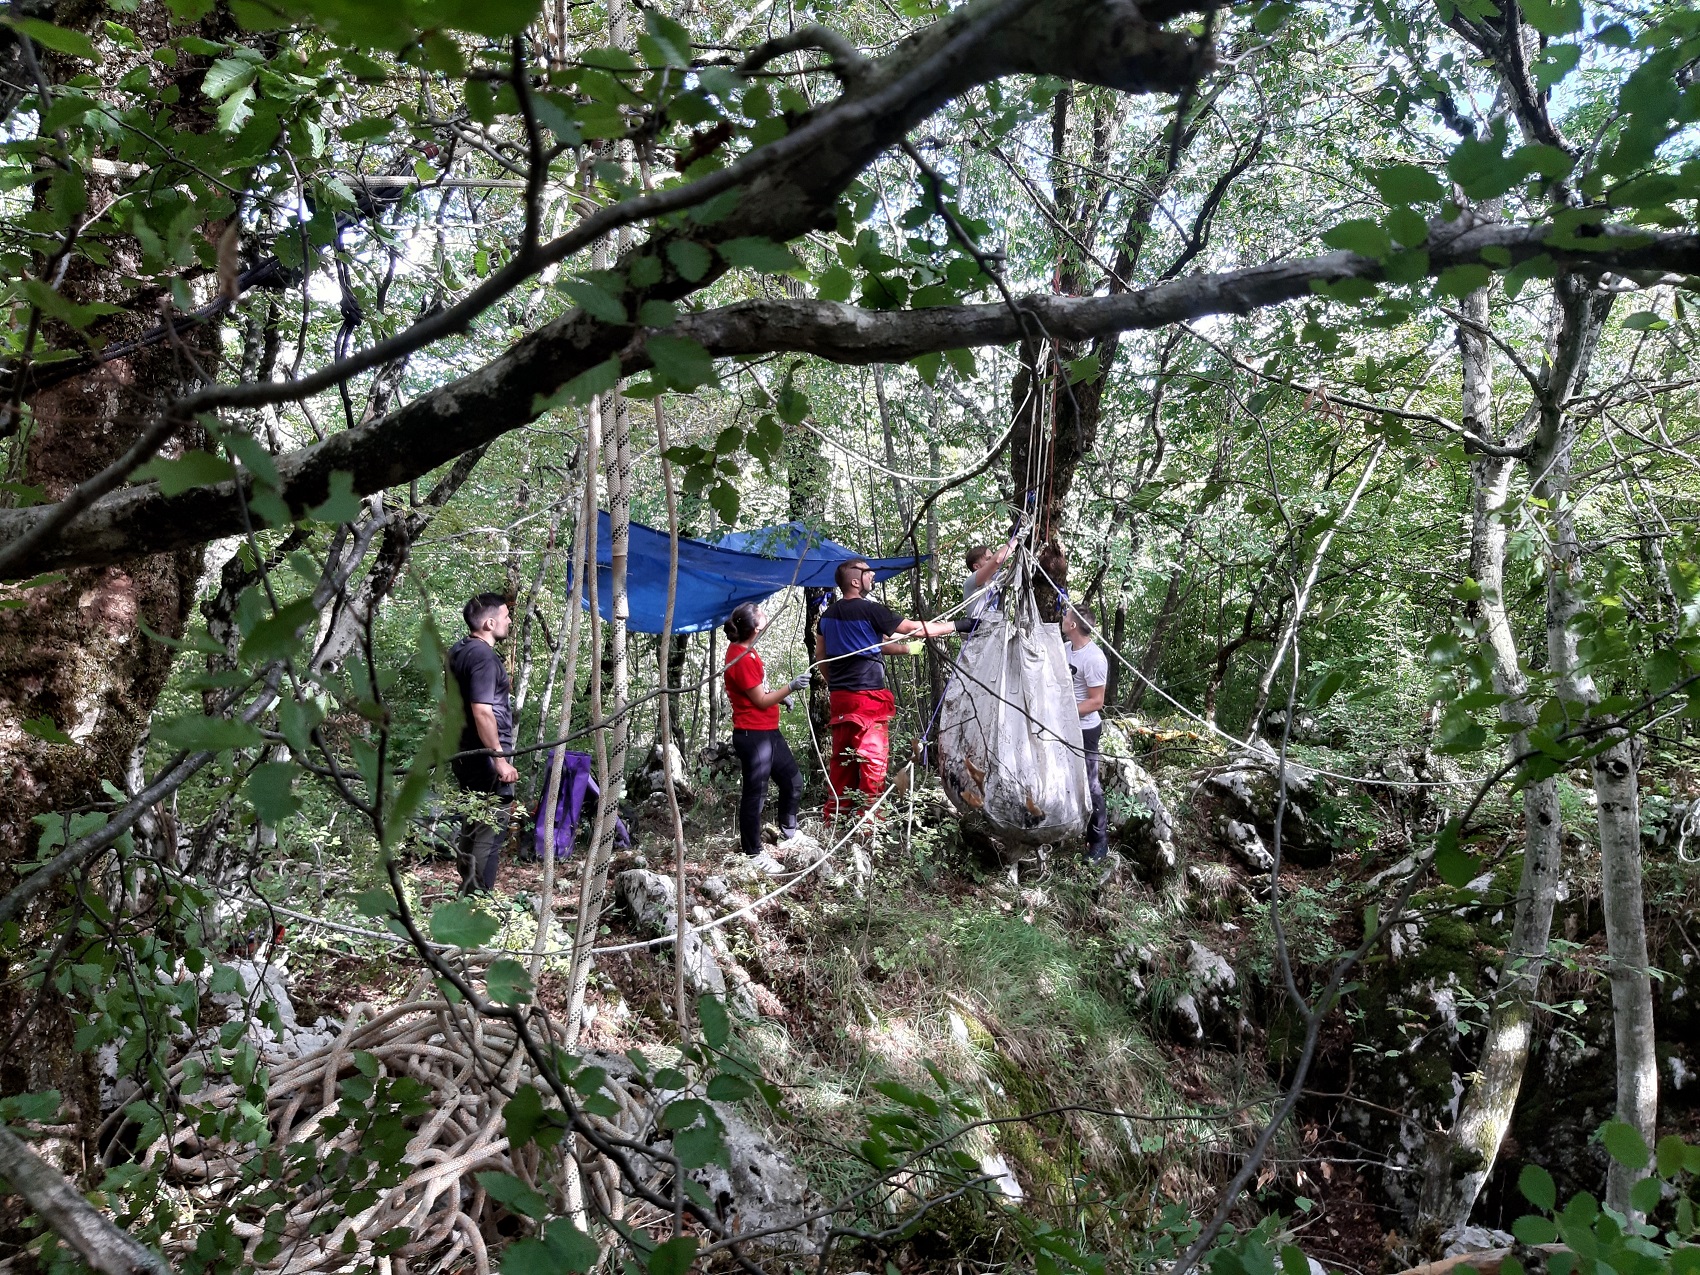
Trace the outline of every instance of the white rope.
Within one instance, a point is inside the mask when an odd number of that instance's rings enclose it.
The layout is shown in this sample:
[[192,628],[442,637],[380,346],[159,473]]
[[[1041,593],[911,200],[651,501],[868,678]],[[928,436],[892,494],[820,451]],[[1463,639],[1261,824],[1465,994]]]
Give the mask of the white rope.
[[[1177,700],[1135,666],[1110,643],[1102,647],[1149,688],[1181,713],[1224,741],[1245,752],[1261,752],[1251,743],[1252,736],[1245,739],[1233,736]],[[1444,781],[1400,780],[1347,774],[1300,762],[1304,768],[1317,774],[1356,784],[1406,788],[1459,788],[1469,786],[1469,781]],[[1066,593],[1036,561],[1034,567],[1065,597]]]
[[[845,834],[809,866],[773,890],[744,906],[705,923],[686,927],[689,933],[700,934],[723,926],[745,915],[749,915],[799,884],[826,863],[868,823],[897,789],[888,785],[885,791],[858,819]],[[351,935],[404,945],[409,943],[408,937],[330,920],[257,898],[254,905],[304,922]],[[595,947],[589,950],[593,956],[658,947],[673,943],[677,936],[669,934],[654,939],[623,944]],[[573,948],[543,949],[543,956],[569,955]],[[511,954],[508,948],[479,948],[480,952],[496,955]],[[452,950],[454,946],[427,940],[428,945],[438,951]],[[913,761],[905,765],[911,771],[909,788],[913,787]]]

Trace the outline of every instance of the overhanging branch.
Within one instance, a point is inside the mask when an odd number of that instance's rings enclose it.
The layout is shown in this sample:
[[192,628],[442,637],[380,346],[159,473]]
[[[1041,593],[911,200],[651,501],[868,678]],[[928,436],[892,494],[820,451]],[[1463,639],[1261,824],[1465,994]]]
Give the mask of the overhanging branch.
[[[1125,294],[1081,298],[1040,294],[1004,303],[879,312],[829,301],[759,300],[684,316],[669,333],[691,337],[717,357],[796,351],[847,364],[903,361],[924,353],[1016,342],[1028,315],[1061,340],[1083,340],[1115,332],[1154,328],[1215,314],[1238,314],[1312,295],[1315,284],[1382,277],[1380,262],[1345,251],[1226,272],[1191,276]],[[618,353],[626,376],[649,368],[644,330],[614,328],[576,312],[530,334],[483,368],[409,403],[389,415],[278,459],[284,497],[294,510],[324,501],[332,472],[347,472],[360,494],[408,482],[535,418],[534,404],[580,373]],[[242,530],[242,499],[231,481],[165,497],[150,483],[120,490],[96,502],[55,536],[9,566],[9,578],[25,578],[50,570],[105,564],[198,544]],[[1436,223],[1429,248],[1429,273],[1494,257],[1516,263],[1544,253],[1568,268],[1595,273],[1655,270],[1700,276],[1700,234],[1652,234],[1609,228],[1582,247],[1557,249],[1545,244],[1550,229],[1490,223],[1463,228]],[[25,536],[54,506],[0,512],[0,548]]]

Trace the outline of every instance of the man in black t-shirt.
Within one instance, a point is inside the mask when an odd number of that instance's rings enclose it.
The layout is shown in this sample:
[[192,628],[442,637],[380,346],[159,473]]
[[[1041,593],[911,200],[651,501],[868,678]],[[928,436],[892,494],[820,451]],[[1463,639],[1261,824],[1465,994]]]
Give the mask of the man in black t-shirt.
[[494,889],[502,850],[508,834],[517,771],[511,761],[515,737],[508,674],[493,646],[509,634],[512,617],[504,594],[482,593],[469,600],[462,612],[470,633],[449,650],[448,668],[459,689],[466,716],[458,745],[461,753],[450,764],[462,792],[491,795],[489,823],[476,815],[464,816],[457,848],[464,893]]
[[824,814],[830,824],[850,805],[849,792],[859,791],[866,802],[875,801],[884,789],[890,754],[888,725],[896,706],[885,681],[884,654],[918,654],[922,644],[890,641],[893,636],[924,638],[972,631],[974,620],[930,621],[907,619],[865,595],[875,582],[875,572],[863,559],[841,563],[834,576],[843,596],[824,609],[818,623],[823,674],[828,682],[832,749],[828,762],[829,797]]

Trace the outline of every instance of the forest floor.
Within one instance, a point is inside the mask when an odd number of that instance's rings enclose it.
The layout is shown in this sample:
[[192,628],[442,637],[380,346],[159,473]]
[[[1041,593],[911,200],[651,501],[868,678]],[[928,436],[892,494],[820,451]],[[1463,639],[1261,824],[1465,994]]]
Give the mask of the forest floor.
[[[1044,1113],[977,1141],[975,1154],[1002,1156],[1029,1202],[1082,1225],[1104,1249],[1130,1257],[1168,1203],[1205,1213],[1276,1094],[1265,1009],[1248,990],[1242,1007],[1221,1010],[1201,1040],[1176,1031],[1172,1001],[1185,992],[1177,962],[1163,957],[1139,979],[1136,953],[1183,951],[1194,940],[1247,972],[1268,961],[1267,937],[1246,914],[1243,872],[1225,863],[1204,877],[1212,886],[1185,916],[1168,915],[1130,869],[1102,886],[1076,855],[1062,852],[1013,872],[962,847],[940,800],[923,792],[915,822],[896,817],[879,832],[864,879],[822,873],[725,929],[724,959],[746,977],[761,1017],[740,1027],[738,1045],[787,1096],[786,1114],[758,1113],[824,1196],[855,1180],[872,1084],[888,1080],[927,1089],[930,1065],[993,1116]],[[1331,1269],[1369,1275],[1387,1265],[1389,1218],[1363,1168],[1370,1155],[1336,1126],[1337,1103],[1325,1092],[1284,1133],[1239,1220],[1248,1225],[1272,1207],[1291,1215],[1297,1243]],[[289,965],[298,1017],[338,1019],[360,1001],[380,1006],[398,999],[419,974],[412,957],[333,933],[297,932]],[[602,956],[587,992],[585,1046],[617,1052],[674,1044],[672,952],[665,947]],[[730,794],[709,784],[687,813],[687,887],[695,905],[723,914],[766,886],[739,879]],[[1287,875],[1303,958],[1335,952],[1360,937],[1350,884],[1336,873],[1323,882],[1296,870]],[[506,926],[501,945],[528,951],[543,874],[531,853],[510,851],[489,908]],[[671,875],[671,835],[640,813],[636,846],[616,853],[612,872],[648,867]],[[406,873],[422,913],[458,892],[458,870],[448,858],[416,858]],[[571,938],[576,881],[569,862],[555,882],[556,945]],[[1351,1032],[1343,1019],[1323,1043],[1324,1075],[1350,1075]],[[565,961],[549,960],[540,983],[540,1003],[552,1016],[566,1016]],[[612,899],[597,941],[611,946],[647,938]],[[898,1264],[928,1266],[920,1249]]]

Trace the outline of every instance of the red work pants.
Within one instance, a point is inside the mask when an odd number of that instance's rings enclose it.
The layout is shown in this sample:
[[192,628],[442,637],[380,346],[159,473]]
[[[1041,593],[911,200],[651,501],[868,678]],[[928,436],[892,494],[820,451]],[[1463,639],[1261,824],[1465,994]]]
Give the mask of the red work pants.
[[890,756],[889,723],[896,709],[890,690],[871,691],[832,691],[830,696],[831,754],[829,760],[829,796],[824,815],[829,824],[844,814],[854,815],[860,806],[874,802],[884,790]]

